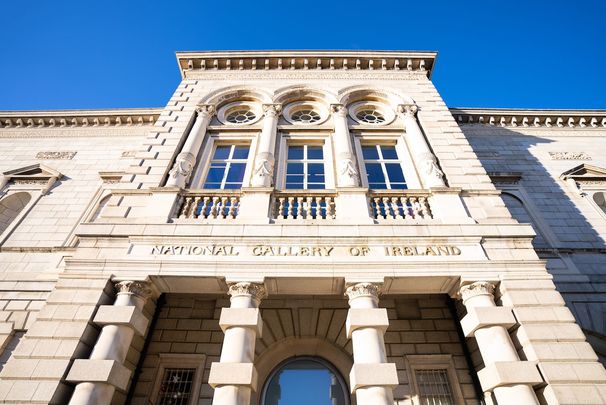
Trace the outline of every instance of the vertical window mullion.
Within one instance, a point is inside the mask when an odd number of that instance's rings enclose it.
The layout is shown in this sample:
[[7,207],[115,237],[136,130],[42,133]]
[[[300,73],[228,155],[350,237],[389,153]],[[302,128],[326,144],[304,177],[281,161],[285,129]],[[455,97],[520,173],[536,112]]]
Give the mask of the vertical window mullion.
[[390,179],[389,178],[388,173],[386,169],[385,161],[383,158],[382,150],[380,145],[377,145],[377,147],[379,158],[379,162],[384,175],[386,186],[387,189],[391,189]]
[[223,177],[221,183],[221,189],[225,189],[225,185],[226,181],[229,171],[230,167],[231,159],[233,156],[235,145],[231,145],[230,147],[230,151],[227,158],[223,161],[225,163],[225,167]]

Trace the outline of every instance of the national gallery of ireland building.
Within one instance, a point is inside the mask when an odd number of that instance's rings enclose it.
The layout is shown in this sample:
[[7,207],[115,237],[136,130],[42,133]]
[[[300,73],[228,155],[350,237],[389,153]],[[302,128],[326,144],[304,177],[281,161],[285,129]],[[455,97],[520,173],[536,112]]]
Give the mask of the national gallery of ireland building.
[[179,52],[176,57],[183,78],[164,108],[138,109],[0,112],[0,404],[268,405],[462,405],[606,404],[606,191],[606,110],[540,110],[448,109],[431,81],[435,52],[261,51],[257,52]]

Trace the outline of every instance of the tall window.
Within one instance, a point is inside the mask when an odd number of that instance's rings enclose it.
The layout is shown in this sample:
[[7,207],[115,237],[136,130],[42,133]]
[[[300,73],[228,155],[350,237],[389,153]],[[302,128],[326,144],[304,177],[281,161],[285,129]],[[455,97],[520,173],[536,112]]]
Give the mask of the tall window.
[[218,145],[215,150],[211,163],[204,185],[204,189],[237,189],[241,188],[246,167],[246,164],[249,152],[249,145]]
[[449,383],[448,374],[446,369],[424,369],[415,371],[415,377],[417,385],[420,405],[455,405],[455,400]]
[[395,146],[391,145],[363,145],[362,150],[369,188],[374,189],[406,189],[407,187],[402,168],[401,163],[398,157]]
[[325,183],[324,158],[322,145],[288,145],[287,159],[286,182],[286,189],[325,189]]

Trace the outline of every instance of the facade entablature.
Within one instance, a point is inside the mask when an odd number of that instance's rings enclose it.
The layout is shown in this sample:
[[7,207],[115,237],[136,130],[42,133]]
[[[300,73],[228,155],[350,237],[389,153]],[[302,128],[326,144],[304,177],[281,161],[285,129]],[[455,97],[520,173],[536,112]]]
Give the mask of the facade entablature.
[[512,110],[490,109],[464,109],[452,108],[450,111],[458,123],[464,125],[482,125],[512,128],[518,127],[527,128],[578,129],[606,129],[606,111],[602,110]]
[[408,73],[419,73],[425,77],[430,77],[437,53],[433,52],[403,52],[325,51],[256,51],[254,52],[177,52],[177,58],[180,70],[183,78],[204,75],[212,76],[213,72],[225,72],[232,71],[242,77],[246,74],[242,71],[248,71],[261,74],[265,71],[272,71],[274,79],[276,71],[289,71],[308,72],[311,77],[318,71],[344,72],[371,71],[376,76],[380,76],[381,72],[387,71],[400,73],[404,75]]
[[0,129],[18,129],[88,127],[124,127],[133,126],[152,125],[156,122],[162,111],[161,109],[117,109],[113,110],[75,110],[71,111],[67,110],[49,111],[8,111],[0,112]]

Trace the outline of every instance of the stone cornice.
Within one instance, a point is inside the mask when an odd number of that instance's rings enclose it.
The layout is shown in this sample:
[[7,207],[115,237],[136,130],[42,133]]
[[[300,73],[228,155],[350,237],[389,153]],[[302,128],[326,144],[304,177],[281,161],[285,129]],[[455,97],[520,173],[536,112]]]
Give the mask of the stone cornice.
[[227,51],[225,52],[177,52],[176,55],[182,77],[199,76],[199,73],[222,71],[281,71],[334,71],[384,71],[399,72],[403,74],[414,72],[422,72],[424,76],[430,78],[437,54],[436,52],[375,51]]
[[569,129],[579,128],[588,129],[602,129],[606,128],[606,110],[537,110],[515,109],[469,109],[451,108],[450,112],[458,123],[464,125],[485,125],[505,127],[511,128],[514,127]]
[[100,110],[51,110],[29,111],[0,111],[0,129],[64,128],[75,127],[108,127],[142,125],[153,125],[158,118],[163,109],[122,109]]

